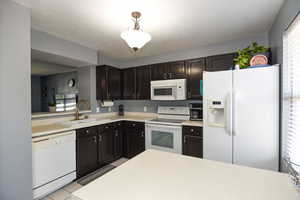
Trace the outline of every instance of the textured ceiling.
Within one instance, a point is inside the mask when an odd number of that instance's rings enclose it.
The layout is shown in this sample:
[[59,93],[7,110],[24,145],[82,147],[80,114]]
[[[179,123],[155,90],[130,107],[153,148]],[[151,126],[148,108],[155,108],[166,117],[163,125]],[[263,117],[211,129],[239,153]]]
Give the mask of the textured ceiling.
[[[206,45],[214,44],[237,39],[247,36],[268,31],[274,20],[284,0],[125,0],[35,0],[31,0],[32,16],[32,27],[37,29],[100,51],[105,55],[118,60],[131,60],[137,58],[148,56],[155,56],[164,53],[181,50],[191,49]],[[150,33],[153,39],[139,52],[135,54],[131,53],[126,45],[120,38],[120,33],[131,25],[130,13],[135,10],[142,11],[142,19],[141,23],[142,29]]]

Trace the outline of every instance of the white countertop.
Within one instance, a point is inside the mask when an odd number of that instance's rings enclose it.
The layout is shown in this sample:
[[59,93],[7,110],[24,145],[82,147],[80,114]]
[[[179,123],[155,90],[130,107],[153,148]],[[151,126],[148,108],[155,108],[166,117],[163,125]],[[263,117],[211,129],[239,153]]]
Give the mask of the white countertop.
[[300,194],[290,180],[287,174],[240,166],[228,164],[180,155],[171,153],[152,150],[148,150],[132,159],[73,193],[74,196],[84,200],[182,200],[300,200]]
[[[94,126],[104,124],[120,121],[124,121],[125,120],[130,121],[145,122],[149,120],[153,119],[157,117],[155,114],[140,114],[137,113],[133,114],[129,114],[124,116],[112,115],[108,115],[100,116],[102,115],[94,116],[90,119],[94,119],[94,121],[86,121],[88,122],[74,124],[68,123],[70,120],[65,121],[61,121],[53,120],[56,121],[52,123],[50,122],[54,119],[49,119],[49,123],[36,124],[32,126],[32,137],[37,137],[68,131],[77,129],[82,128]],[[182,125],[191,126],[202,126],[202,122],[194,121],[186,121],[182,123]],[[44,120],[42,121],[46,121],[48,120]]]

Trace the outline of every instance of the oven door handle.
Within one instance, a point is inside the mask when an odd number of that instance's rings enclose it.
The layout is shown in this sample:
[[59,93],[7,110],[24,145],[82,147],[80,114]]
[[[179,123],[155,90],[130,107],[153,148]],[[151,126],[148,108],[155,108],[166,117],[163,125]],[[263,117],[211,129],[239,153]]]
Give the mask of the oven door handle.
[[146,128],[160,128],[175,129],[182,129],[182,127],[180,126],[172,126],[168,125],[154,124],[146,124],[146,126],[145,124]]

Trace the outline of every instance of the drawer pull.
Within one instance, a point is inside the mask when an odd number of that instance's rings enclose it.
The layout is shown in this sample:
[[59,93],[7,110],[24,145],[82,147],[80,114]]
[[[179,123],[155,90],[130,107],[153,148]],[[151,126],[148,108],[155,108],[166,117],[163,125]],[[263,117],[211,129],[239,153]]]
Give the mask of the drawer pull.
[[89,133],[89,130],[84,131],[87,133]]
[[194,129],[190,129],[190,132],[194,132]]

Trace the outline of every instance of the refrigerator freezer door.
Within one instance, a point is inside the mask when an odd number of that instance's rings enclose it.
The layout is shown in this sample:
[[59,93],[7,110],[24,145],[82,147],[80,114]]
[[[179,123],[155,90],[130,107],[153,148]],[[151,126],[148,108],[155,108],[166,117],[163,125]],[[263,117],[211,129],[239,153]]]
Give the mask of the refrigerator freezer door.
[[233,163],[247,166],[278,171],[278,164],[279,122],[279,75],[277,66],[274,66],[266,68],[261,68],[238,70],[233,72],[233,87],[234,92],[233,103],[234,103],[233,110],[233,131],[234,135],[233,140]]
[[203,97],[203,118],[204,122],[203,133],[203,157],[206,159],[232,163],[232,144],[231,111],[231,104],[232,82],[232,71],[222,71],[218,72],[204,72],[203,79],[204,84],[203,87],[204,96]]

